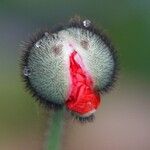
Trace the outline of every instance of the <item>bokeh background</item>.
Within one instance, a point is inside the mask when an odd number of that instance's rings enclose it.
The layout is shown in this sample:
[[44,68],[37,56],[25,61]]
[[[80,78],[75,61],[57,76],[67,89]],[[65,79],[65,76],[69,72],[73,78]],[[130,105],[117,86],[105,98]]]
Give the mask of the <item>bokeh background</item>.
[[51,27],[57,24],[68,20],[71,16],[78,15],[89,18],[99,26],[103,27],[110,36],[114,44],[118,51],[121,69],[118,81],[112,92],[103,96],[101,108],[97,111],[95,121],[92,123],[82,125],[71,120],[66,121],[62,146],[64,150],[113,150],[150,150],[150,63],[150,8],[150,0],[85,0],[12,0],[0,0],[0,150],[42,150],[43,146],[43,142],[45,135],[45,129],[47,125],[46,116],[46,112],[36,104],[30,94],[25,91],[20,77],[19,62],[21,52],[20,47],[22,41],[26,40],[30,34],[41,28],[46,26]]

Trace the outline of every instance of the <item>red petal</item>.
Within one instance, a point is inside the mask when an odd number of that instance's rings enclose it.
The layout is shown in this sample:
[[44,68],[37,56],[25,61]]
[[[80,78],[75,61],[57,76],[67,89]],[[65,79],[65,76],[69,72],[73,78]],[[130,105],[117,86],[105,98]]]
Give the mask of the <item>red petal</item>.
[[83,115],[97,109],[97,108],[100,103],[100,94],[97,92],[93,90],[93,83],[91,78],[81,67],[76,61],[75,59],[75,55],[78,55],[76,51],[73,51],[70,56],[70,72],[72,83],[71,89],[71,93],[67,101],[66,100],[66,105],[69,110],[77,113],[81,115]]

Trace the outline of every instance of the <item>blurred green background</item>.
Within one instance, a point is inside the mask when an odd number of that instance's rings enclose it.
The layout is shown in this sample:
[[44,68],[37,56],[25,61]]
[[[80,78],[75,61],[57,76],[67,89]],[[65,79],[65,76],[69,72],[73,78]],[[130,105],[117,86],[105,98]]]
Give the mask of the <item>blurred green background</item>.
[[[102,101],[102,105],[96,115],[96,119],[93,124],[83,125],[69,121],[66,121],[66,127],[63,140],[63,149],[68,150],[80,149],[109,150],[128,150],[132,149],[141,150],[150,150],[150,103],[149,99],[150,93],[150,41],[149,43],[150,35],[150,0],[144,0],[85,0],[25,0],[27,1],[19,0],[0,0],[0,150],[22,150],[26,149],[31,150],[41,150],[43,146],[43,140],[45,136],[46,118],[46,112],[35,103],[29,93],[25,92],[20,76],[19,63],[21,51],[21,46],[22,41],[26,40],[30,34],[43,27],[48,26],[49,28],[59,23],[66,21],[71,17],[75,15],[79,15],[90,19],[95,22],[98,26],[103,27],[105,31],[109,34],[114,44],[118,51],[121,69],[119,78],[115,88],[111,93],[105,96]],[[82,148],[80,143],[82,140]]]

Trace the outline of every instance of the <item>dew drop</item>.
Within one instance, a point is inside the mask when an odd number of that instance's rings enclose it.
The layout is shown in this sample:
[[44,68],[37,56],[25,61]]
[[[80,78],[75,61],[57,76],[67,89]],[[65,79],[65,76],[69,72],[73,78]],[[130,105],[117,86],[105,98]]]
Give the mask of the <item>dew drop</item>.
[[48,34],[50,33],[46,32],[43,34],[47,37],[50,35]]
[[38,43],[37,41],[35,45],[38,49],[41,45],[41,41],[38,41]]
[[30,69],[26,66],[25,65],[23,72],[24,76],[28,76],[31,75]]
[[89,27],[91,25],[91,21],[89,20],[84,20],[83,23],[84,28],[85,27]]

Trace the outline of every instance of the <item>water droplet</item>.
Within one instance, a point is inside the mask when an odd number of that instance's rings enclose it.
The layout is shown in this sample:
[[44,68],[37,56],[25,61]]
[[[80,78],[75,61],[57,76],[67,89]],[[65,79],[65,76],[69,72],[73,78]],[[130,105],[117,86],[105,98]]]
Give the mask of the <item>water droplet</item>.
[[50,35],[48,34],[50,33],[46,32],[43,34],[47,37]]
[[89,20],[84,20],[83,23],[84,28],[85,27],[89,27],[91,25],[91,21]]
[[25,65],[23,72],[24,75],[27,76],[31,75],[30,69],[26,66]]
[[38,43],[37,41],[35,45],[38,49],[41,45],[41,41],[38,41]]

